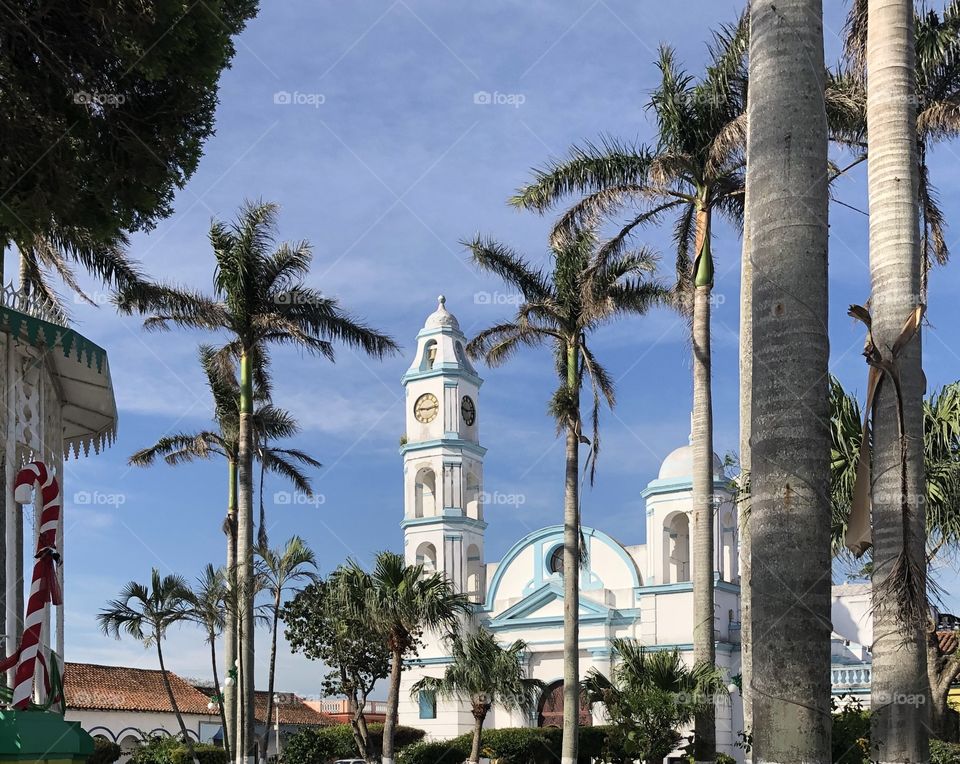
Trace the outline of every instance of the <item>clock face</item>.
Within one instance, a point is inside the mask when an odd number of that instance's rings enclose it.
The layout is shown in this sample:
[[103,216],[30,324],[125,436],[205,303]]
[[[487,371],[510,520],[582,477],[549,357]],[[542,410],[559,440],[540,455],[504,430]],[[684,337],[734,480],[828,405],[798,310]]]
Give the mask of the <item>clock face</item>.
[[461,411],[462,417],[467,426],[472,426],[476,419],[476,411],[474,403],[469,396],[463,396],[461,402]]
[[426,393],[418,398],[414,405],[414,414],[417,420],[422,423],[428,423],[434,420],[439,410],[439,406],[437,398],[432,393]]

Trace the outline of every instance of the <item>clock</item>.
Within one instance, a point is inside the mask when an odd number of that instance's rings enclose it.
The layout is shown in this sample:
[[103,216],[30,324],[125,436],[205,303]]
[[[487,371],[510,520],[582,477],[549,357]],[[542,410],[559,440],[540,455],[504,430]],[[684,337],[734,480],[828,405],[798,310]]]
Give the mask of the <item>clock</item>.
[[413,411],[416,419],[422,423],[428,423],[433,421],[438,413],[439,407],[437,398],[432,393],[427,393],[420,396],[415,402]]
[[462,397],[461,404],[461,412],[463,420],[467,426],[472,426],[476,419],[476,410],[475,405],[471,398],[466,395]]

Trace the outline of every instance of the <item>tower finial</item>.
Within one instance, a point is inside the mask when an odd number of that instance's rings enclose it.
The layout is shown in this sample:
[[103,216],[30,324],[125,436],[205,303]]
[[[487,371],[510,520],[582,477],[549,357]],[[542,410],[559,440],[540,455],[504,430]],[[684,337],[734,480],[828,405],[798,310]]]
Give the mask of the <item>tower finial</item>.
[[446,297],[442,294],[438,296],[438,300],[439,306],[444,306],[446,301]]

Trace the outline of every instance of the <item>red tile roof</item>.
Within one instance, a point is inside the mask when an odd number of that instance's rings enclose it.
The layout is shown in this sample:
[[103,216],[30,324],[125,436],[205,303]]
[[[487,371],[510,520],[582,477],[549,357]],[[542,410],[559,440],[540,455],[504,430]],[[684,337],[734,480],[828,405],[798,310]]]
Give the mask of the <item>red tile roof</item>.
[[[171,705],[159,670],[67,662],[65,666],[64,682],[67,707],[81,709],[171,712]],[[207,705],[209,698],[173,672],[168,672],[168,677],[180,711],[184,713],[210,715]]]
[[[337,724],[337,720],[311,707],[301,698],[292,693],[275,693],[276,697],[269,722],[274,723],[278,712],[281,725],[310,725],[325,726]],[[265,717],[268,696],[267,692],[257,691],[255,695],[255,714],[257,721],[262,723]]]

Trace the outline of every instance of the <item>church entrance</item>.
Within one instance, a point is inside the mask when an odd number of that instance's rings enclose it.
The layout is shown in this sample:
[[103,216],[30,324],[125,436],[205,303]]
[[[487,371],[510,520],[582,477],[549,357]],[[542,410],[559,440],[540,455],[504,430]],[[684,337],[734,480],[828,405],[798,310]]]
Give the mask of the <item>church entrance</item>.
[[[557,681],[545,687],[538,708],[538,727],[563,727],[563,681]],[[592,715],[586,698],[581,695],[580,704],[579,722],[580,726],[592,726]]]

